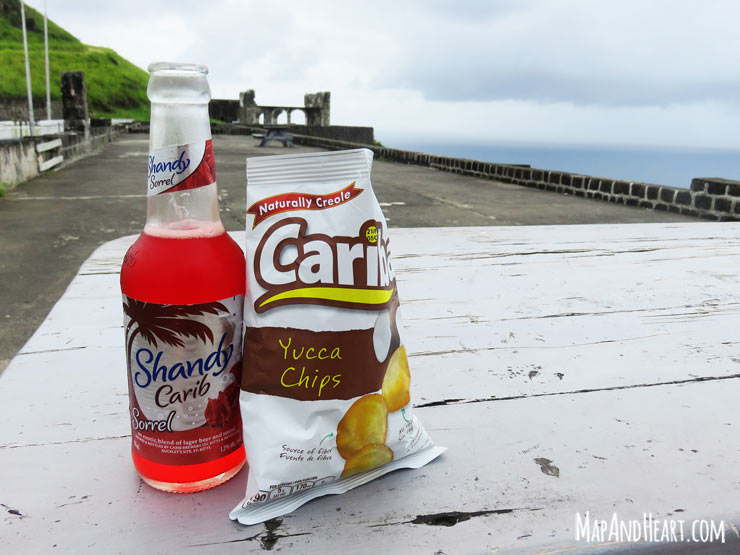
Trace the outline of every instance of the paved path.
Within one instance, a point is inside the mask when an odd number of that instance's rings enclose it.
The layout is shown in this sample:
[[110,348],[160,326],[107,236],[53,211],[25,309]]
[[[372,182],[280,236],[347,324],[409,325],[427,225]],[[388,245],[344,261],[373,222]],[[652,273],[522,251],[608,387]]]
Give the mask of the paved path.
[[[148,135],[126,135],[97,154],[24,184],[0,200],[0,372],[31,335],[63,292],[81,264],[97,246],[116,237],[140,232],[145,221],[146,205],[144,186],[148,148]],[[690,218],[572,197],[397,163],[375,162],[373,169],[373,183],[391,226],[415,227],[422,226],[514,225],[696,221]],[[243,230],[245,223],[245,156],[286,152],[281,145],[258,149],[255,138],[240,136],[216,136],[214,142],[223,223],[228,230]],[[291,152],[319,150],[296,146]]]

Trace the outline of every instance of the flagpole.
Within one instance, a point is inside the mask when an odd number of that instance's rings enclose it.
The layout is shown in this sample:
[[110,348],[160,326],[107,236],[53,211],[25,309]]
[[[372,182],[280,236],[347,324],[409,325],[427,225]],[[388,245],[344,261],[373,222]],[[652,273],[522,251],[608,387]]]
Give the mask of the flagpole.
[[47,120],[52,120],[52,115],[50,93],[50,77],[48,39],[47,11],[46,0],[44,0],[44,30],[45,52],[46,78],[46,98]]
[[35,135],[35,126],[32,97],[31,82],[29,59],[28,51],[27,38],[24,4],[23,0],[20,1],[21,10],[21,14],[25,62],[25,66],[27,86],[27,90],[29,110],[30,135]]

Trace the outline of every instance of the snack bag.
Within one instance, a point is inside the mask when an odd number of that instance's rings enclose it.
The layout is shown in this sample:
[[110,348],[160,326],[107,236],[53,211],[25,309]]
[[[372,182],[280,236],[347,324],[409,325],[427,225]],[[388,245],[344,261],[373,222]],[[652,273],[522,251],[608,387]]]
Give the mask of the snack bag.
[[373,192],[370,177],[372,151],[366,149],[247,158],[247,294],[245,302],[244,367],[240,398],[249,473],[245,500],[230,513],[230,518],[251,525],[290,512],[315,497],[344,492],[398,468],[420,468],[445,450],[434,445],[414,415],[410,395],[410,368],[401,336],[398,295],[391,261],[387,224]]

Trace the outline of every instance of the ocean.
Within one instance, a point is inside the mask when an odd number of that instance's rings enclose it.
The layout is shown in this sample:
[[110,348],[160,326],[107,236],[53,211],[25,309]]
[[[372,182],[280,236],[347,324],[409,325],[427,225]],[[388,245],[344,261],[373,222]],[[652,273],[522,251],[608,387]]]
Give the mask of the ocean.
[[688,188],[693,177],[717,177],[740,180],[740,150],[639,147],[607,147],[543,145],[518,145],[459,143],[400,138],[382,142],[387,147],[500,163],[525,164],[542,169],[564,171],[588,175]]

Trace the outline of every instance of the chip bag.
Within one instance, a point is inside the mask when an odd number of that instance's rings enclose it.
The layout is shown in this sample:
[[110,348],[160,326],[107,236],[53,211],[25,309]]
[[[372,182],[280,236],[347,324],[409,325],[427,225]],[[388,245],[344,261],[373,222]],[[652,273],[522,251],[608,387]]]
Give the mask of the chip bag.
[[413,413],[410,391],[411,379],[406,348],[402,343],[398,293],[391,260],[387,225],[370,183],[372,151],[366,149],[247,158],[247,296],[245,302],[244,368],[240,399],[249,469],[246,497],[229,515],[243,524],[254,524],[289,512],[320,495],[342,493],[398,468],[420,468],[445,450],[434,445]]

